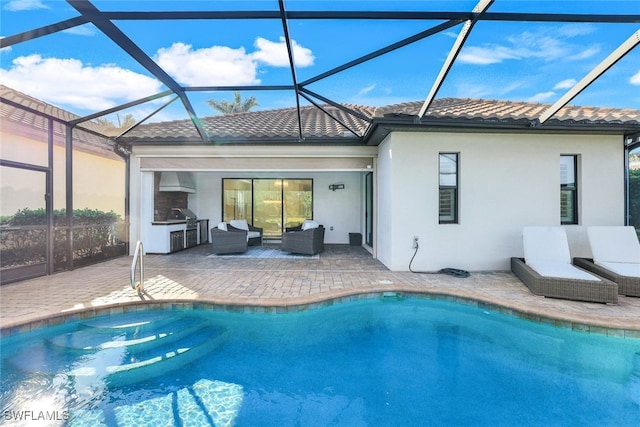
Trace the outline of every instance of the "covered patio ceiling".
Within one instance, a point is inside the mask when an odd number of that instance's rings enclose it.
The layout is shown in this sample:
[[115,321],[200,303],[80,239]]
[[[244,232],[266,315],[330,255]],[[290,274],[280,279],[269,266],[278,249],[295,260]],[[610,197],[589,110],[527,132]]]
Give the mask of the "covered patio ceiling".
[[[346,114],[360,121],[371,123],[372,118],[340,96],[353,82],[373,86],[368,77],[370,70],[382,61],[396,62],[397,79],[411,78],[415,89],[413,101],[421,98],[421,108],[413,115],[416,123],[428,119],[430,108],[447,83],[468,40],[480,46],[487,32],[499,32],[508,25],[555,25],[559,29],[565,24],[605,25],[616,29],[616,46],[610,47],[593,58],[593,65],[560,94],[532,120],[532,126],[542,126],[564,106],[571,102],[621,60],[633,52],[635,59],[640,41],[640,16],[633,2],[621,2],[622,12],[604,13],[611,9],[609,2],[521,2],[518,13],[513,11],[514,2],[494,0],[447,2],[414,1],[401,3],[373,2],[311,2],[276,0],[253,2],[139,2],[68,0],[47,5],[68,17],[7,35],[0,39],[0,48],[37,47],[38,40],[90,25],[98,31],[103,42],[107,40],[112,61],[121,67],[133,70],[156,80],[161,90],[114,106],[85,114],[69,123],[72,127],[97,118],[132,110],[141,105],[154,106],[134,125],[122,131],[121,136],[145,122],[164,121],[161,111],[180,105],[185,118],[190,119],[202,142],[210,141],[202,119],[212,112],[203,109],[204,97],[226,96],[239,90],[245,97],[270,93],[279,97],[269,105],[296,108],[299,141],[304,140],[301,108],[317,108],[352,134],[358,134],[351,124],[340,118]],[[286,64],[278,64],[286,73],[265,73],[242,84],[221,77],[220,70],[212,69],[210,79],[191,79],[180,72],[187,64],[165,63],[158,48],[155,38],[173,42],[172,48],[189,49],[193,46],[227,46],[244,39],[261,40],[263,32],[279,39],[286,49]],[[313,45],[308,33],[326,30],[324,43],[331,46],[328,56],[315,58],[317,66],[308,68],[310,49],[303,47]],[[189,22],[196,31],[197,37],[178,32],[177,22]],[[88,39],[72,48],[79,51],[102,48]],[[571,12],[553,12],[554,3],[570,3]],[[375,33],[360,31],[362,22],[375,22]],[[437,73],[426,71],[426,63],[437,64]],[[34,83],[34,91],[27,94],[38,98],[38,85]],[[232,35],[228,30],[230,21],[236,25]],[[323,6],[323,10],[307,10],[311,6]],[[395,23],[385,35],[386,24]],[[529,70],[533,75],[545,70]],[[337,108],[342,114],[331,113]]]

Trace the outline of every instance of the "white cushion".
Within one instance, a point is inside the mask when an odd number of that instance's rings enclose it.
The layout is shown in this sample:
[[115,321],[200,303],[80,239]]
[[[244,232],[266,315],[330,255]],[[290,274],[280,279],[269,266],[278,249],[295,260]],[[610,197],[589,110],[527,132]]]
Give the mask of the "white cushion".
[[627,263],[605,262],[596,262],[596,264],[601,266],[617,274],[622,276],[633,277],[640,277],[640,263]]
[[247,236],[248,239],[252,238],[256,238],[260,237],[260,232],[258,231],[248,231]]
[[311,220],[305,220],[302,225],[301,230],[306,230],[310,229],[319,228],[319,224],[315,221]]
[[217,227],[220,230],[224,231],[228,231],[226,222],[220,222]]
[[232,220],[228,223],[232,226],[239,229],[248,231],[249,229],[247,221],[243,219],[244,220]]
[[640,244],[634,227],[630,226],[599,226],[597,227],[588,227],[587,232],[590,245],[594,261],[599,262],[630,263],[640,263]]
[[551,262],[558,262],[567,264],[571,264],[571,259],[568,242],[565,229],[561,227],[530,226],[523,228],[523,241],[525,261],[528,264],[534,261]]
[[537,261],[533,261],[526,264],[543,277],[550,277],[568,279],[573,279],[593,281],[600,281],[600,279],[570,264],[561,262]]

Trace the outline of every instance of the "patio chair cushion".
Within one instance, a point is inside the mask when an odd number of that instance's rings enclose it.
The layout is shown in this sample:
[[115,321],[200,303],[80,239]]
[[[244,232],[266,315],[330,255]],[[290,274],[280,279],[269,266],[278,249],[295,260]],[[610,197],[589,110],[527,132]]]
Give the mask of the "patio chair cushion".
[[247,239],[258,238],[262,237],[261,236],[261,233],[258,231],[248,231],[247,235]]
[[228,231],[226,222],[220,222],[217,227],[219,230],[224,231]]
[[233,220],[229,221],[229,224],[234,227],[239,229],[249,231],[249,227],[247,221],[243,219],[244,220]]
[[605,262],[620,263],[640,263],[640,244],[634,227],[630,226],[597,226],[597,227],[587,227],[587,233],[594,261],[597,265]]
[[600,281],[600,279],[595,276],[590,274],[583,270],[577,268],[570,264],[558,262],[542,261],[533,261],[526,264],[543,277],[550,277],[568,279],[572,279],[594,281]]
[[319,225],[316,221],[310,220],[304,220],[304,221],[301,227],[301,230],[305,230],[317,228],[319,227]]
[[525,263],[530,264],[533,262],[559,262],[567,264],[571,264],[571,259],[566,232],[562,227],[537,227],[532,226],[523,228],[523,240]]

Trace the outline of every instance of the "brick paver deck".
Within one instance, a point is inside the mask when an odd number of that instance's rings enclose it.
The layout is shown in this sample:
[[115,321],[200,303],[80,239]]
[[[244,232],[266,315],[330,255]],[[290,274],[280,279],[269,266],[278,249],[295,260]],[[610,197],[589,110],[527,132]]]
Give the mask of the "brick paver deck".
[[92,266],[7,285],[0,287],[0,324],[3,334],[41,324],[62,314],[73,314],[90,308],[126,305],[136,302],[198,302],[218,304],[272,307],[297,307],[352,295],[381,293],[387,291],[428,294],[494,308],[523,317],[578,329],[640,338],[640,298],[620,296],[618,305],[609,305],[549,299],[533,295],[511,272],[478,272],[465,279],[443,275],[390,271],[362,248],[343,245],[329,245],[318,259],[267,259],[232,257],[211,257],[208,245],[204,245],[170,255],[145,255],[145,294],[141,298],[130,286],[131,257],[123,257]]

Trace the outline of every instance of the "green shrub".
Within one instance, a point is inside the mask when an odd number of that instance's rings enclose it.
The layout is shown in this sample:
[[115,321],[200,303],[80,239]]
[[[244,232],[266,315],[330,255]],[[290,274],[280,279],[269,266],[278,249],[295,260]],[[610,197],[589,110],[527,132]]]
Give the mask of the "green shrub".
[[[46,213],[45,209],[32,209],[26,208],[20,210],[13,215],[0,218],[0,224],[3,229],[0,235],[0,249],[2,253],[2,267],[31,264],[44,261],[46,257],[46,232],[44,228],[47,223]],[[92,260],[121,254],[122,250],[113,250],[121,247],[126,235],[126,230],[123,220],[114,211],[108,212],[92,209],[78,209],[73,211],[73,255],[74,261],[83,259]],[[59,209],[54,211],[54,263],[57,269],[65,267],[67,259],[66,209]],[[29,229],[11,230],[11,227],[25,227],[37,225],[38,229]]]

